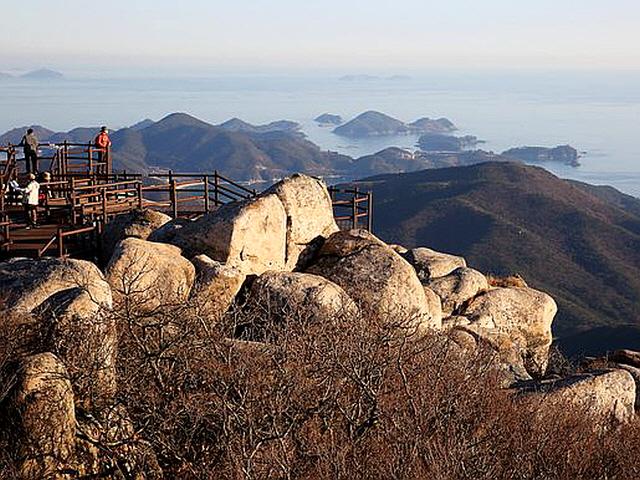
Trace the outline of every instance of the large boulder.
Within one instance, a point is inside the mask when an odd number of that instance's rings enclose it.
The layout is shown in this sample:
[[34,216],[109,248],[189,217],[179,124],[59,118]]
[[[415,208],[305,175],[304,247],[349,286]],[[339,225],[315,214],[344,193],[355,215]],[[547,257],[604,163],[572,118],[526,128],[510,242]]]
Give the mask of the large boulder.
[[101,273],[93,263],[75,260],[43,259],[39,260],[16,259],[0,265],[0,287],[4,293],[5,307],[9,318],[24,328],[20,338],[22,355],[47,351],[55,353],[65,364],[76,393],[76,403],[88,410],[107,403],[113,398],[116,388],[115,366],[117,351],[117,334],[114,321],[110,313],[112,301],[111,289]]
[[171,217],[163,213],[148,209],[140,209],[118,215],[108,222],[102,235],[102,254],[104,259],[108,261],[111,257],[116,246],[120,241],[126,238],[131,237],[147,240],[151,234],[171,220]]
[[497,288],[475,298],[462,313],[479,332],[483,332],[507,334],[511,340],[520,350],[528,372],[536,377],[544,374],[548,361],[549,348],[552,341],[551,325],[557,311],[557,306],[554,300],[547,294],[530,288]]
[[252,283],[247,299],[250,306],[252,302],[273,314],[269,320],[276,321],[286,320],[288,314],[298,318],[302,316],[309,321],[326,321],[341,315],[352,315],[357,313],[357,308],[353,301],[341,287],[323,277],[309,273],[289,272],[265,272]]
[[126,299],[129,305],[140,311],[152,311],[164,305],[180,304],[188,299],[195,280],[195,268],[192,263],[182,256],[179,248],[172,245],[151,242],[135,238],[127,238],[119,243],[106,269],[107,279],[113,290],[114,300],[121,302]]
[[432,279],[427,283],[428,287],[436,293],[442,300],[443,315],[448,316],[458,309],[481,292],[488,290],[489,286],[486,277],[481,273],[473,269],[464,267],[460,267],[449,274],[445,276]]
[[267,190],[267,194],[275,194],[283,204],[286,213],[287,223],[287,234],[285,268],[291,270],[304,267],[322,244],[323,240],[339,230],[334,218],[332,201],[326,186],[322,181],[302,174],[295,174],[280,181]]
[[96,265],[88,261],[68,259],[46,258],[36,260],[23,258],[15,258],[0,264],[0,310],[10,311],[16,313],[30,313],[53,295],[61,291],[79,288],[86,292],[92,304],[83,304],[81,308],[95,311],[100,308],[110,309],[112,302],[111,290],[104,277]]
[[429,328],[441,328],[440,319],[437,312],[430,310],[424,289],[412,267],[394,251],[370,233],[363,230],[350,230],[336,233],[329,237],[319,252],[316,262],[307,271],[324,277],[341,286],[347,293],[363,310],[365,314],[372,315],[381,320],[406,322],[422,330]]
[[622,422],[628,422],[634,418],[634,406],[636,395],[636,385],[630,373],[623,370],[613,369],[576,374],[565,378],[526,383],[517,387],[522,399],[527,401],[538,402],[540,408],[566,406],[580,410],[580,414],[591,415],[605,423],[611,420]]
[[17,380],[11,403],[12,414],[18,421],[18,431],[15,432],[17,453],[20,460],[18,467],[20,478],[32,479],[39,478],[65,478],[62,473],[72,459],[75,446],[76,420],[73,391],[64,365],[52,353],[43,353],[23,358],[18,369]]
[[212,259],[205,255],[198,255],[191,260],[197,271],[196,281],[191,296],[194,304],[198,305],[211,321],[215,323],[224,315],[232,304],[247,276],[236,267],[223,264]]
[[420,247],[409,250],[403,257],[414,267],[421,281],[427,281],[431,279],[446,276],[458,268],[466,267],[466,262],[464,258],[444,253],[441,253],[425,247]]
[[88,411],[99,409],[111,403],[116,392],[117,331],[114,317],[107,311],[95,311],[95,304],[87,292],[79,288],[59,292],[50,297],[34,311],[34,318],[38,320],[39,338],[41,345],[36,348],[53,352],[63,361],[73,385],[77,405]]
[[192,223],[192,220],[184,218],[178,217],[167,222],[149,234],[147,240],[154,242],[167,243],[172,243],[182,228]]
[[442,325],[443,317],[442,302],[439,296],[432,290],[428,287],[425,286],[423,289],[427,303],[427,307],[432,317],[434,323]]
[[205,254],[214,260],[239,269],[246,274],[260,274],[268,270],[283,270],[285,266],[287,216],[283,205],[276,194],[269,194],[241,202],[237,202],[223,206],[213,212],[205,215],[176,231],[171,243],[182,248],[189,257],[199,254]]

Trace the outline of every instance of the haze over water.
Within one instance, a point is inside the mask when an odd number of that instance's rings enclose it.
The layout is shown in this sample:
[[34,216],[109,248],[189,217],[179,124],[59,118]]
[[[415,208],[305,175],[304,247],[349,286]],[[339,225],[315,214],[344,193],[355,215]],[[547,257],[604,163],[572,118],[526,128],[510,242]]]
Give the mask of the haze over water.
[[412,121],[422,116],[450,118],[460,129],[460,134],[473,134],[488,142],[479,148],[499,152],[513,146],[531,145],[550,146],[569,144],[586,153],[579,168],[547,165],[555,174],[591,183],[611,185],[626,193],[640,196],[640,72],[525,72],[487,71],[483,72],[439,71],[413,75],[407,79],[393,80],[385,79],[350,81],[339,80],[340,74],[318,76],[232,75],[183,78],[117,78],[112,79],[70,78],[60,81],[42,82],[18,80],[0,80],[0,128],[2,132],[18,126],[37,124],[56,130],[67,130],[74,127],[107,124],[113,129],[132,124],[147,117],[157,121],[168,113],[183,111],[213,124],[235,117],[257,124],[286,118],[301,123],[309,139],[322,147],[355,157],[376,152],[389,146],[413,147],[417,137],[411,136],[350,140],[331,134],[331,128],[317,126],[312,119],[322,113],[339,114],[346,120],[366,110],[378,110],[405,121]]

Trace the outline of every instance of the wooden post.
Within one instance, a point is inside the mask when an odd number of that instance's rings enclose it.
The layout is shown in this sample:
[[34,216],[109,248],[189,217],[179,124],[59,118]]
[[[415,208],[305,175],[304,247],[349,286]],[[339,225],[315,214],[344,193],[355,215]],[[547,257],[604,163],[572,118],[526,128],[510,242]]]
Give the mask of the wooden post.
[[90,143],[89,145],[88,148],[88,172],[86,173],[89,173],[93,171],[93,147]]
[[368,231],[373,234],[373,205],[372,200],[373,194],[370,190],[367,195],[368,197]]
[[64,243],[63,230],[62,226],[59,226],[57,230],[57,240],[58,256],[63,258],[64,254]]
[[102,210],[102,226],[101,230],[103,231],[105,226],[106,226],[107,221],[108,201],[106,188],[102,188],[101,190]]
[[65,140],[64,145],[64,151],[63,155],[62,164],[60,167],[60,172],[62,175],[66,175],[67,173],[68,157],[68,142],[69,141]]
[[143,209],[143,205],[142,186],[142,181],[139,181],[137,184],[138,207],[141,211]]
[[210,176],[206,175],[203,177],[204,183],[204,205],[205,213],[209,213],[210,209],[209,188],[209,177]]
[[214,173],[214,200],[215,206],[219,206],[220,205],[219,196],[219,176],[217,170]]
[[178,202],[177,189],[176,180],[172,178],[170,186],[171,190],[171,192],[170,190],[172,212],[173,218],[178,218]]
[[352,202],[352,229],[357,229],[358,227],[358,210],[357,195],[357,191],[353,193]]
[[70,184],[70,201],[72,212],[72,222],[75,226],[77,224],[76,213],[76,205],[75,184],[75,180],[72,176],[69,180]]

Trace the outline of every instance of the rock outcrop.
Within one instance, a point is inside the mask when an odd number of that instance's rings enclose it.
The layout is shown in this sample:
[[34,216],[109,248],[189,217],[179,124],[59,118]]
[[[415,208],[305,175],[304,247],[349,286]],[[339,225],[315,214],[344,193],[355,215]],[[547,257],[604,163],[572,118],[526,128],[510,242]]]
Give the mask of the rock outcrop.
[[151,311],[164,305],[179,304],[187,300],[189,296],[195,280],[195,266],[181,255],[181,250],[173,245],[151,242],[135,238],[126,238],[118,244],[106,269],[107,279],[113,290],[114,299],[117,303],[126,300],[133,307],[141,311]]
[[18,469],[21,478],[31,479],[40,478],[63,478],[62,473],[74,454],[76,426],[75,408],[71,383],[64,365],[52,353],[42,353],[22,359],[18,372],[18,379],[13,396],[11,405],[19,426],[16,436],[19,462]]
[[287,219],[285,208],[276,194],[269,194],[241,202],[225,205],[176,231],[172,243],[182,248],[189,257],[199,254],[206,254],[211,258],[227,265],[236,267],[246,274],[260,274],[268,270],[283,270],[285,266]]
[[287,223],[285,269],[290,271],[299,268],[304,268],[319,248],[325,238],[338,231],[339,229],[334,219],[332,201],[326,186],[322,181],[300,174],[295,174],[277,183],[265,192],[268,194],[273,193],[279,198],[285,208]]
[[538,402],[541,408],[560,405],[574,408],[581,415],[591,415],[605,423],[611,420],[619,422],[627,422],[634,418],[634,406],[636,395],[636,386],[631,374],[623,370],[616,369],[612,370],[603,370],[573,375],[565,378],[538,382],[533,382],[517,387],[524,400]]
[[205,255],[199,255],[191,259],[197,273],[195,285],[191,295],[192,301],[199,306],[212,322],[217,322],[227,311],[232,304],[236,296],[239,292],[246,278],[245,274],[236,267],[223,264],[212,259]]
[[115,321],[110,311],[103,310],[97,311],[93,302],[88,293],[79,287],[59,292],[51,296],[34,311],[34,318],[38,320],[37,335],[40,345],[34,345],[34,349],[54,352],[64,364],[72,381],[77,405],[88,411],[93,411],[111,403],[116,393],[117,334]]
[[4,296],[0,309],[10,316],[12,322],[23,327],[24,332],[20,335],[21,351],[27,354],[47,351],[55,353],[65,365],[76,392],[77,404],[89,411],[111,401],[115,392],[115,366],[117,335],[114,321],[110,314],[112,303],[111,290],[103,275],[93,263],[78,260],[42,259],[15,259],[0,264],[0,290]]
[[172,220],[169,215],[149,209],[143,209],[119,215],[118,215],[106,225],[105,230],[102,236],[102,252],[103,258],[107,261],[110,259],[117,244],[122,240],[129,237],[139,238],[146,241],[153,232]]
[[409,250],[404,257],[415,269],[421,281],[428,281],[428,280],[445,276],[449,274],[458,268],[466,267],[466,262],[464,258],[453,255],[437,252],[431,249],[424,247],[420,247]]
[[373,315],[381,320],[404,321],[421,330],[441,327],[438,312],[430,311],[424,289],[412,267],[388,246],[371,234],[362,230],[354,230],[335,233],[328,239],[320,250],[316,262],[306,271],[325,277],[342,287],[367,315]]
[[281,321],[290,315],[302,321],[317,322],[326,322],[340,315],[357,315],[357,308],[354,302],[342,288],[334,283],[320,276],[308,273],[290,272],[265,272],[252,283],[248,296],[248,304],[260,305],[264,311],[270,311],[272,318],[264,319],[268,322],[273,321]]
[[30,313],[54,294],[66,290],[79,288],[87,293],[93,305],[82,304],[83,311],[101,308],[111,308],[112,300],[111,291],[104,277],[96,265],[87,261],[70,259],[66,260],[49,258],[36,261],[24,258],[15,258],[0,264],[0,290],[1,294],[0,303],[4,310],[19,313]]
[[489,286],[486,277],[481,273],[470,268],[460,267],[449,274],[445,276],[432,279],[427,284],[429,288],[433,291],[441,298],[443,313],[447,316],[451,315],[454,311],[459,309],[467,302],[475,297],[480,293],[488,290]]
[[520,349],[528,372],[539,377],[544,374],[548,361],[548,353],[552,340],[551,325],[557,310],[556,302],[549,296],[542,292],[529,288],[497,288],[475,298],[461,314],[470,320],[478,335],[497,333],[507,334],[510,338]]

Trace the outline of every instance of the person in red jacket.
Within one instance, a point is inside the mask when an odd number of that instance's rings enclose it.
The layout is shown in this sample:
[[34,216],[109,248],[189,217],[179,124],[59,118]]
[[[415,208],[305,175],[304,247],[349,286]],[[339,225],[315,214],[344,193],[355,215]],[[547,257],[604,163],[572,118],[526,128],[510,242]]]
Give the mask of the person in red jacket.
[[96,137],[94,141],[94,145],[98,148],[98,161],[102,162],[106,160],[109,151],[112,143],[109,137],[107,127],[102,125],[100,133]]

